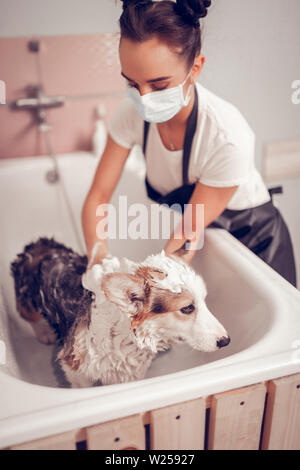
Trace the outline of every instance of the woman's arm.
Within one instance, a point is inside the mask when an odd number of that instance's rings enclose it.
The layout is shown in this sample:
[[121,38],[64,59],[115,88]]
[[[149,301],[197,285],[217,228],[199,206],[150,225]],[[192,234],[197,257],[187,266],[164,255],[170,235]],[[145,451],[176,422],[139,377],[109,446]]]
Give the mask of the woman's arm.
[[119,180],[124,166],[131,149],[128,149],[117,144],[108,133],[108,137],[106,146],[95,173],[93,181],[85,200],[82,210],[81,217],[82,226],[87,250],[88,261],[90,262],[93,246],[102,239],[102,241],[99,245],[96,256],[93,260],[93,264],[99,262],[109,251],[105,238],[104,230],[101,233],[101,239],[96,232],[96,228],[99,223],[107,214],[100,216],[96,216],[96,210],[99,205],[109,203],[110,199]]
[[[227,187],[216,187],[208,186],[198,182],[189,201],[191,211],[188,212],[192,216],[188,218],[188,223],[185,222],[184,217],[172,234],[165,247],[165,252],[170,254],[181,248],[185,241],[192,240],[190,248],[184,258],[189,263],[195,254],[199,238],[203,230],[221,214],[239,186]],[[197,220],[196,213],[196,204],[204,204],[204,222],[203,227],[197,227],[196,224]]]

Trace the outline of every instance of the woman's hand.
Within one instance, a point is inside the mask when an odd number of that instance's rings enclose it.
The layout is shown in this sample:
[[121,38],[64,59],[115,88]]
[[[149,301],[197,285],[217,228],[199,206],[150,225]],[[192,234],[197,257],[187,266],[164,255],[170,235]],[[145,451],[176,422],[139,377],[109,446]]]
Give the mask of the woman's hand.
[[88,255],[88,269],[92,267],[93,265],[97,264],[101,264],[104,257],[105,258],[110,252],[108,246],[105,240],[98,240],[94,245],[91,251]]
[[183,248],[178,251],[180,252],[174,252],[174,255],[178,255],[180,258],[184,259],[185,262],[190,263],[194,257],[196,253],[196,250],[191,249],[187,250]]
[[[177,240],[172,237],[171,237],[169,241],[167,243],[164,249],[164,250],[167,255],[172,254],[184,259],[185,262],[190,263],[192,260],[196,252],[196,250],[191,248],[189,249],[184,248],[183,245],[182,240]],[[180,245],[178,248],[178,241],[180,241]]]
[[[166,254],[174,254],[179,256],[189,263],[190,263],[199,247],[198,245],[200,237],[206,227],[221,214],[239,186],[229,187],[211,187],[198,182],[186,208],[181,221],[177,226],[172,234],[165,247]],[[188,250],[182,248],[186,241],[190,241]],[[203,209],[203,216],[200,214]]]
[[196,252],[198,244],[199,238],[202,232],[202,227],[197,227],[193,222],[195,219],[192,214],[193,210],[191,205],[189,208],[187,208],[181,220],[177,225],[175,229],[170,238],[165,246],[164,251],[168,254],[173,254],[183,259],[188,263],[190,263],[194,256]]

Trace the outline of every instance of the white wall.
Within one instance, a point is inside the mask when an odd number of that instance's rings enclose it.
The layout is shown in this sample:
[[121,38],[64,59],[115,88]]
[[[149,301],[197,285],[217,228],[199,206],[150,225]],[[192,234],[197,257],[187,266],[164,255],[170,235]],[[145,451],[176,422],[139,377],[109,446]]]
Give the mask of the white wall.
[[[250,123],[257,135],[257,165],[260,170],[263,142],[270,140],[279,140],[299,137],[300,105],[291,104],[291,82],[300,78],[300,0],[290,0],[285,3],[281,0],[213,0],[208,15],[203,21],[203,52],[206,56],[206,63],[200,78],[202,83],[216,93],[238,106]],[[122,10],[121,0],[0,0],[0,37],[35,35],[76,34],[110,32],[119,31],[118,20]]]
[[0,0],[0,37],[22,36],[33,35],[52,35],[96,33],[115,32],[119,30],[117,21],[122,11],[122,4],[120,0]]

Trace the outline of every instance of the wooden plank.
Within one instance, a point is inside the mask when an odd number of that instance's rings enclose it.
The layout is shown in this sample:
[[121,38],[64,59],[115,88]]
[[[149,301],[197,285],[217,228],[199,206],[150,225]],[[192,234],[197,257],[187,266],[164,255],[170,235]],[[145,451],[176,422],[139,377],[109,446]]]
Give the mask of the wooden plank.
[[217,394],[212,397],[210,413],[208,441],[208,448],[212,450],[258,450],[264,409],[266,390],[266,386],[262,383],[226,392]]
[[15,446],[10,446],[10,450],[76,450],[76,430],[72,430],[72,431],[45,437],[37,440],[34,440],[20,444],[14,445]]
[[111,421],[88,427],[86,430],[87,442],[87,450],[119,450],[132,449],[145,450],[145,430],[141,414],[137,414],[124,418]]
[[193,400],[184,402],[150,411],[150,446],[151,450],[202,450],[204,446],[205,420],[206,408],[206,402],[205,398],[200,398]]
[[268,394],[262,441],[262,449],[267,450],[300,450],[300,373],[288,376],[270,381],[268,385]]

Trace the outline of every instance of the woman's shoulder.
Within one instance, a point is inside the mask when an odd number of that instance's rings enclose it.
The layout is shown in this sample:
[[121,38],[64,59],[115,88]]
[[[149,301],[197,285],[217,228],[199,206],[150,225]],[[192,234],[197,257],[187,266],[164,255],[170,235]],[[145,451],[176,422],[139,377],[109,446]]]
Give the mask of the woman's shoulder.
[[114,111],[114,114],[122,115],[128,117],[126,118],[131,118],[138,121],[143,119],[141,117],[136,110],[135,106],[130,97],[125,95],[121,99],[117,105]]
[[248,122],[246,118],[242,113],[235,105],[221,97],[198,82],[197,83],[197,88],[199,99],[199,115],[200,121],[205,121],[206,126],[210,127],[212,136],[216,137],[220,136],[235,144],[246,144],[250,141],[255,140],[255,134]]
[[127,96],[124,96],[119,102],[115,108],[112,116],[109,122],[108,130],[112,136],[117,142],[126,147],[132,147],[135,143],[140,144],[143,126],[143,120],[137,112],[131,99]]

